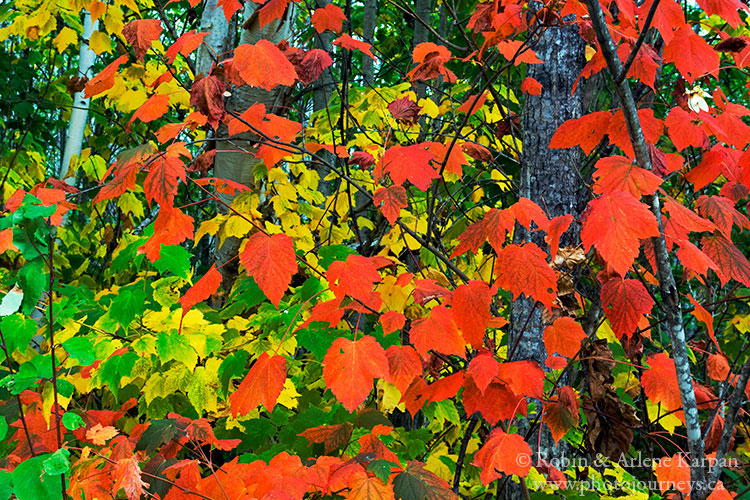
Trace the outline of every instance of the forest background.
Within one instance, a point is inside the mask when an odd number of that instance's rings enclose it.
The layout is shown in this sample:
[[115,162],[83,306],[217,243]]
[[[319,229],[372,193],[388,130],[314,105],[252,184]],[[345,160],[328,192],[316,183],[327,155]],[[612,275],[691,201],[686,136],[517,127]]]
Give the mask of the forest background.
[[0,289],[0,500],[150,498],[198,500],[337,498],[357,499],[664,498],[724,499],[750,497],[748,419],[750,261],[746,260],[750,166],[748,7],[736,0],[556,1],[302,1],[22,0],[0,4]]

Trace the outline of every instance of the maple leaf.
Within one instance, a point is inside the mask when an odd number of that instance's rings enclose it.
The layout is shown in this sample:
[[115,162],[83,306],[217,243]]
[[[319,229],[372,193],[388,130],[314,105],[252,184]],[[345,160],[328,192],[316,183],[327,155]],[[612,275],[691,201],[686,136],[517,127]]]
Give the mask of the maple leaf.
[[341,8],[335,5],[329,3],[323,8],[316,9],[311,16],[311,21],[315,29],[319,34],[326,30],[332,31],[337,34],[341,33],[343,22],[347,20],[347,17]]
[[202,44],[204,39],[208,34],[208,32],[198,33],[194,30],[191,30],[181,35],[167,50],[165,54],[168,63],[172,65],[178,54],[180,54],[186,57],[198,48]]
[[469,116],[471,116],[484,106],[485,103],[489,94],[488,92],[485,92],[480,95],[476,95],[476,94],[468,96],[460,106],[456,109],[456,113],[465,113]]
[[520,88],[521,92],[529,95],[536,96],[540,96],[542,92],[543,88],[540,82],[535,79],[531,77],[526,77],[522,82]]
[[722,351],[715,334],[713,323],[713,315],[708,311],[699,303],[694,299],[692,295],[688,295],[690,302],[694,309],[693,309],[692,313],[695,318],[706,326],[709,337],[713,342],[720,354]]
[[478,389],[483,393],[489,385],[499,374],[499,364],[490,352],[486,351],[474,357],[470,362],[467,372],[473,379]]
[[148,99],[138,108],[136,110],[126,125],[126,130],[130,131],[130,126],[136,119],[140,119],[143,123],[148,123],[161,117],[169,110],[169,96],[165,94],[155,94]]
[[153,42],[158,39],[162,32],[162,25],[160,20],[156,19],[141,19],[131,21],[122,28],[122,34],[127,41],[135,50],[137,60],[142,60]]
[[608,131],[609,125],[612,115],[610,111],[597,111],[578,118],[567,120],[560,125],[551,138],[549,148],[562,148],[562,149],[580,146],[584,153],[588,155],[601,141]]
[[217,0],[217,7],[222,7],[225,17],[228,23],[236,12],[242,9],[242,4],[237,0]]
[[261,40],[254,44],[241,44],[234,50],[233,67],[238,68],[239,74],[246,84],[268,90],[280,85],[292,86],[297,78],[297,74],[293,66],[276,45],[266,40]]
[[554,260],[555,259],[559,249],[559,239],[568,229],[573,220],[572,215],[568,214],[551,219],[545,231],[546,231],[545,242],[550,245],[550,254]]
[[470,163],[463,149],[463,142],[457,141],[450,149],[451,141],[447,141],[445,144],[439,143],[433,143],[430,149],[435,155],[435,162],[439,165],[445,164],[444,171],[455,175],[462,179],[463,167]]
[[364,54],[370,57],[371,59],[376,60],[375,56],[371,52],[372,45],[368,43],[359,40],[353,39],[349,34],[345,33],[338,38],[332,42],[333,45],[341,47],[348,50],[360,50]]
[[258,358],[235,392],[230,395],[230,404],[232,416],[245,415],[254,410],[260,405],[264,406],[268,412],[272,412],[285,383],[286,377],[286,359],[282,356],[269,354],[264,352]]
[[581,341],[585,339],[586,335],[581,326],[572,317],[560,317],[554,321],[554,323],[546,328],[543,333],[543,339],[548,354],[558,353],[565,357],[574,358],[580,349]]
[[554,397],[544,404],[544,421],[550,429],[555,442],[559,442],[562,437],[572,428],[577,426],[579,422],[579,406],[578,397],[572,388],[567,386],[563,386],[558,388]]
[[127,496],[128,500],[138,500],[145,494],[145,490],[150,485],[142,480],[142,473],[136,457],[119,459],[112,470],[112,477],[114,481],[114,485],[112,491],[115,492],[122,488]]
[[[611,143],[621,149],[627,156],[633,158],[634,152],[630,137],[628,134],[623,111],[620,109],[615,112],[609,123],[607,132]],[[663,133],[664,124],[662,120],[655,117],[652,108],[638,109],[638,115],[644,137],[648,143],[656,144]]]
[[481,349],[486,328],[491,317],[490,306],[492,302],[493,295],[487,282],[473,281],[457,287],[453,294],[452,311],[454,321],[461,330],[465,339],[474,348]]
[[397,499],[402,500],[458,500],[459,496],[454,493],[445,481],[433,473],[426,469],[424,464],[416,461],[409,461],[404,469],[393,478],[393,490]]
[[680,420],[684,421],[684,416],[682,410],[682,404],[674,362],[667,353],[662,352],[649,356],[646,361],[649,368],[643,372],[641,379],[641,383],[645,393],[649,400],[655,404],[661,404],[665,411],[669,412],[677,410],[675,414]]
[[733,202],[729,199],[721,196],[710,196],[702,195],[696,200],[695,207],[702,216],[710,217],[725,237],[730,238],[733,225],[737,225],[741,228],[750,228],[750,220],[736,209]]
[[216,76],[206,76],[195,81],[191,88],[190,104],[195,107],[208,118],[208,122],[215,130],[225,115],[225,110],[223,94],[225,90],[224,84]]
[[673,487],[687,496],[691,489],[691,479],[689,463],[683,458],[681,454],[676,454],[671,457],[664,457],[655,464],[654,471],[658,482],[659,488],[663,494]]
[[434,158],[434,154],[428,150],[429,145],[421,144],[406,146],[394,146],[386,150],[378,166],[383,172],[388,174],[393,182],[398,185],[402,185],[407,180],[423,192],[429,188],[432,180],[439,177],[438,173],[430,163]]
[[271,236],[258,232],[250,236],[239,256],[240,261],[247,271],[248,275],[252,277],[256,283],[273,304],[277,307],[289,286],[293,274],[297,271],[296,258],[292,239],[284,234],[275,234]]
[[492,425],[501,420],[513,419],[519,413],[523,415],[527,414],[527,406],[526,399],[522,396],[514,393],[505,383],[493,381],[481,392],[472,377],[466,377],[464,381],[464,391],[461,396],[467,414],[479,412],[486,421]]
[[367,398],[372,389],[372,384],[374,379],[388,376],[388,361],[385,351],[372,336],[366,335],[355,341],[341,337],[337,338],[326,353],[323,363],[323,375],[326,385],[350,413]]
[[156,201],[163,209],[172,209],[174,197],[177,191],[179,179],[185,182],[186,176],[185,168],[183,163],[179,158],[165,154],[157,157],[154,161],[150,162],[149,168],[149,172],[144,181],[144,191],[146,199],[150,206],[152,200]]
[[618,338],[624,335],[629,338],[635,330],[644,314],[649,313],[654,305],[654,301],[642,283],[637,280],[612,277],[601,288],[601,299],[604,312]]
[[501,363],[498,368],[498,378],[508,386],[515,394],[540,399],[543,397],[544,389],[544,372],[535,361],[524,360],[522,361],[517,361]]
[[325,453],[328,454],[344,445],[348,444],[352,434],[353,428],[351,423],[347,422],[337,425],[322,425],[308,429],[296,435],[305,437],[309,443],[323,443]]
[[715,271],[723,287],[731,278],[750,287],[750,263],[741,251],[727,238],[722,233],[717,231],[712,235],[702,239],[702,248],[705,253],[718,267]]
[[333,64],[333,61],[327,51],[319,49],[313,49],[308,51],[301,61],[298,73],[299,73],[299,78],[302,83],[308,85],[316,81],[324,70]]
[[397,330],[402,329],[405,323],[406,317],[402,314],[396,311],[388,311],[380,315],[379,320],[382,326],[384,335],[387,335]]
[[509,245],[499,251],[497,257],[494,271],[497,285],[513,294],[514,298],[519,298],[522,294],[545,305],[550,310],[556,297],[557,287],[557,282],[555,273],[546,262],[546,253],[534,243],[526,243],[522,246],[514,244]]
[[183,318],[194,305],[207,299],[217,291],[222,282],[222,275],[216,268],[216,264],[213,264],[206,274],[199,279],[179,300],[182,310]]
[[527,476],[531,466],[531,450],[529,446],[519,434],[506,434],[501,428],[496,428],[490,434],[482,447],[475,455],[472,464],[481,468],[480,477],[483,484],[487,485],[495,479],[500,479],[503,474],[511,475],[515,474],[522,478]]
[[428,359],[428,352],[432,350],[447,355],[465,356],[465,347],[466,343],[454,322],[451,310],[440,305],[434,307],[427,317],[414,321],[410,333],[410,338],[415,348],[423,359]]
[[697,118],[695,114],[684,110],[681,106],[676,106],[670,110],[665,122],[669,135],[678,151],[686,148],[690,146],[697,148],[702,148],[708,141],[708,135],[702,127],[694,123]]
[[624,276],[639,253],[641,239],[659,236],[659,228],[655,217],[648,207],[627,193],[621,192],[605,193],[605,194],[589,203],[588,214],[583,222],[581,232],[581,239],[587,251],[593,246],[616,273]]
[[263,28],[267,25],[277,20],[281,20],[286,14],[290,0],[267,0],[262,2],[262,6],[256,11],[257,15],[259,28]]
[[665,61],[674,63],[679,72],[684,76],[688,83],[692,83],[702,76],[716,72],[720,64],[720,56],[701,36],[695,33],[690,25],[684,23],[674,34],[674,38],[666,44],[663,53]]
[[596,170],[593,176],[596,182],[593,192],[600,194],[607,192],[622,191],[627,192],[637,199],[644,195],[653,195],[663,180],[649,171],[633,165],[630,159],[622,156],[613,156],[600,159],[595,166]]
[[384,483],[381,479],[375,476],[372,477],[362,474],[351,480],[349,484],[350,490],[345,500],[394,500],[394,495],[392,487],[388,484]]
[[88,98],[95,96],[107,91],[114,86],[114,78],[120,66],[128,60],[128,55],[122,55],[106,67],[94,77],[86,83],[84,90],[85,97]]
[[722,354],[709,354],[706,364],[708,376],[714,380],[722,382],[726,380],[731,371],[726,356]]
[[118,430],[112,426],[104,426],[100,423],[99,423],[86,430],[86,439],[95,445],[100,446],[105,445],[107,441],[118,434]]
[[409,386],[415,378],[421,375],[423,370],[421,361],[418,354],[412,346],[390,346],[386,351],[389,369],[385,380],[396,386],[403,395]]
[[442,76],[450,83],[456,83],[456,76],[450,70],[445,67],[445,63],[451,60],[451,52],[445,47],[437,45],[431,42],[424,42],[417,45],[413,51],[413,61],[418,65],[406,75],[413,81],[429,80]]
[[419,118],[420,112],[422,108],[416,103],[407,97],[403,97],[393,101],[388,105],[388,109],[392,115],[396,120],[410,124],[416,124]]
[[346,261],[335,261],[329,266],[326,276],[330,288],[338,298],[348,295],[366,304],[372,302],[373,290],[373,285],[382,279],[378,270],[379,264],[375,260],[353,254],[347,256]]
[[373,195],[373,202],[381,211],[392,226],[398,218],[401,209],[408,207],[406,190],[400,185],[394,185],[392,186],[379,188]]
[[680,234],[680,239],[688,239],[689,233],[696,232],[712,232],[717,228],[713,223],[701,217],[688,208],[669,197],[665,197],[663,203],[663,210],[670,215],[669,224],[678,229]]

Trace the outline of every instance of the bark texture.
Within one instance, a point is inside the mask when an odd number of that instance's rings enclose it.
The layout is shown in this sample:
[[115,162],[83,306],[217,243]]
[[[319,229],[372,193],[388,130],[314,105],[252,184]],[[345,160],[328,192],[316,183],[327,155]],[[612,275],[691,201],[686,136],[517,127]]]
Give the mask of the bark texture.
[[[535,78],[542,86],[541,96],[526,96],[523,111],[523,146],[521,161],[520,195],[537,203],[551,218],[566,214],[579,215],[581,203],[581,185],[578,170],[582,159],[580,149],[549,149],[549,141],[556,130],[565,120],[581,117],[583,96],[580,87],[572,94],[573,86],[585,63],[584,43],[575,24],[560,27],[550,27],[544,30],[533,48],[544,64],[528,65],[527,76]],[[512,351],[512,360],[533,360],[544,368],[547,355],[543,340],[543,306],[528,298],[519,298],[511,304],[511,323],[509,347]],[[550,460],[564,456],[566,451],[556,447],[548,429],[543,428],[539,437],[536,431],[530,443],[535,454],[534,463],[540,458]],[[538,232],[532,236],[518,227],[515,236],[517,242],[531,240],[543,247],[543,235]],[[523,485],[512,483],[500,494],[504,498],[524,498]],[[577,229],[573,228],[561,238],[560,247],[574,243],[578,238]],[[519,421],[522,434],[529,429],[529,424],[537,415],[529,413],[527,421]],[[542,404],[537,404],[538,412]]]

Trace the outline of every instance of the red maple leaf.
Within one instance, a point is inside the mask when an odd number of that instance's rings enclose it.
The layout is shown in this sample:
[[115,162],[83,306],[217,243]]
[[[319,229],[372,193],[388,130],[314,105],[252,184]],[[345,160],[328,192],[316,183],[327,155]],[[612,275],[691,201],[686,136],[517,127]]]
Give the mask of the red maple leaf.
[[467,372],[472,378],[478,389],[483,393],[490,384],[499,375],[499,364],[490,351],[484,351],[473,358],[470,362]]
[[550,141],[549,148],[568,148],[580,146],[584,153],[589,154],[601,141],[608,131],[609,125],[612,115],[610,111],[599,111],[582,116],[579,118],[567,120],[555,131]]
[[686,80],[690,83],[703,76],[717,71],[720,64],[720,56],[701,36],[695,33],[690,25],[684,23],[674,34],[674,38],[666,44],[663,53],[665,61],[673,63]]
[[172,64],[176,58],[178,54],[180,54],[186,57],[199,47],[203,43],[203,39],[209,34],[207,32],[201,33],[197,33],[194,29],[180,36],[166,51],[165,55],[169,64]]
[[651,311],[654,302],[645,287],[640,281],[631,279],[624,279],[620,277],[612,277],[601,288],[601,299],[604,312],[618,338],[624,335],[629,338],[634,332],[643,316]]
[[304,84],[309,85],[318,79],[324,70],[333,64],[333,62],[328,52],[320,49],[312,49],[307,52],[300,63],[298,71],[300,81]]
[[587,250],[593,246],[612,269],[618,274],[624,276],[639,253],[640,241],[646,238],[659,236],[659,228],[655,217],[648,207],[627,193],[621,192],[605,193],[605,194],[589,203],[588,215],[583,222],[581,232],[581,238],[584,245]]
[[331,43],[336,46],[339,46],[345,49],[350,50],[360,50],[360,51],[374,60],[376,60],[375,56],[371,52],[372,45],[368,43],[359,40],[353,39],[349,34],[345,33]]
[[261,40],[254,44],[243,44],[234,49],[233,68],[237,68],[240,76],[246,84],[268,90],[280,85],[292,86],[297,78],[297,74],[293,66],[287,59],[282,51],[274,44],[266,40]]
[[208,122],[215,130],[225,115],[224,97],[223,96],[225,89],[224,84],[216,76],[206,76],[195,81],[191,88],[191,92],[190,104],[198,108],[198,110],[208,118]]
[[393,332],[402,328],[405,324],[406,318],[403,314],[396,311],[388,311],[380,315],[379,320],[382,326],[384,335],[387,335]]
[[248,238],[244,248],[239,256],[240,261],[255,282],[274,305],[278,306],[291,281],[292,276],[297,270],[296,258],[292,239],[284,234],[275,234],[271,236],[258,232]]
[[154,40],[158,39],[162,32],[162,25],[160,20],[156,19],[138,19],[128,22],[122,29],[122,33],[126,40],[135,50],[137,60],[142,60]]
[[700,149],[709,142],[708,136],[703,127],[694,123],[697,119],[697,115],[693,112],[689,112],[685,110],[680,106],[676,106],[670,110],[665,122],[670,137],[675,147],[680,151],[690,146]]
[[433,307],[428,316],[414,321],[410,333],[412,343],[423,359],[427,359],[429,351],[432,350],[447,355],[465,356],[465,341],[454,322],[451,310],[441,305]]
[[421,108],[418,104],[407,97],[403,97],[393,101],[388,105],[388,109],[392,115],[396,120],[415,125],[419,118]]
[[388,376],[388,360],[383,349],[373,337],[366,335],[355,341],[341,337],[337,338],[326,353],[323,364],[323,377],[327,386],[349,412],[353,412],[367,397],[371,391],[374,379]]
[[386,351],[386,355],[388,360],[388,373],[385,380],[396,386],[403,395],[416,377],[419,377],[423,373],[422,363],[417,353],[413,347],[409,346],[404,346],[397,345],[389,347]]
[[149,261],[154,262],[159,259],[161,246],[163,245],[168,246],[179,244],[193,236],[193,225],[194,219],[177,208],[160,210],[154,225],[154,233],[145,244],[138,248],[139,253],[144,251]]
[[186,177],[185,167],[183,162],[180,158],[164,154],[151,161],[149,167],[149,172],[144,181],[144,191],[149,207],[152,200],[156,201],[162,209],[172,209],[174,197],[177,191],[179,180],[185,181]]
[[388,187],[381,187],[374,193],[373,202],[381,211],[388,221],[393,225],[398,218],[401,209],[408,207],[406,191],[403,186],[397,185],[393,185]]
[[[610,143],[618,147],[630,158],[634,157],[634,153],[630,137],[628,134],[623,111],[620,109],[615,112],[610,121],[608,127],[608,134]],[[664,124],[662,120],[655,117],[654,112],[651,108],[638,109],[638,115],[644,136],[647,142],[652,144],[656,144],[663,133]]]
[[453,294],[452,311],[454,320],[463,333],[464,338],[475,348],[481,349],[486,328],[491,317],[490,306],[492,302],[493,295],[487,283],[480,281],[473,281],[467,284],[458,286]]
[[676,489],[685,495],[689,495],[691,488],[691,475],[689,463],[683,458],[681,454],[676,454],[671,457],[664,457],[655,464],[654,470],[661,492],[664,493],[672,488]]
[[319,34],[326,30],[329,30],[335,33],[341,33],[343,22],[347,20],[347,17],[341,8],[335,5],[329,3],[323,8],[316,9],[311,18],[312,25]]
[[598,160],[595,166],[596,170],[593,176],[596,182],[594,192],[598,194],[606,192],[623,191],[629,193],[637,199],[644,195],[652,195],[662,183],[662,179],[651,172],[634,165],[629,158],[621,156],[612,156]]
[[736,209],[733,202],[729,199],[721,196],[710,196],[702,195],[696,200],[695,207],[702,216],[711,218],[718,228],[727,238],[731,238],[732,227],[735,225],[745,229],[750,228],[750,220],[743,214]]
[[203,277],[194,284],[179,300],[182,310],[182,317],[196,304],[208,298],[216,292],[221,284],[223,278],[220,272],[216,268],[215,263],[206,273]]
[[395,184],[401,185],[407,180],[423,192],[429,188],[432,180],[440,177],[430,162],[434,159],[434,154],[428,150],[429,145],[421,144],[406,146],[394,146],[386,150],[376,169],[376,178],[382,172],[388,174]]
[[113,87],[114,83],[114,78],[120,66],[128,60],[128,55],[122,55],[106,67],[94,77],[86,83],[84,90],[85,97],[90,98],[106,91]]
[[574,358],[580,349],[581,341],[585,339],[586,335],[581,326],[572,317],[560,317],[554,321],[554,323],[546,328],[543,333],[543,337],[547,353],[550,355],[557,353],[569,358]]
[[498,252],[495,268],[496,283],[502,288],[511,292],[516,299],[522,295],[540,302],[550,310],[556,297],[557,283],[555,272],[551,269],[546,261],[546,253],[534,243],[527,243],[522,246],[514,244],[509,245]]
[[431,42],[424,42],[417,45],[413,51],[413,59],[417,66],[406,75],[413,81],[429,80],[442,76],[450,83],[456,83],[456,76],[444,66],[452,57],[450,51],[445,47],[437,45]]
[[150,485],[142,480],[142,473],[137,459],[134,455],[132,457],[119,459],[115,464],[111,472],[114,483],[112,491],[116,492],[123,488],[128,500],[136,500],[140,499]]
[[682,404],[674,362],[667,353],[663,352],[649,356],[646,361],[649,367],[643,374],[641,378],[641,383],[645,393],[649,400],[655,404],[661,404],[662,408],[667,412],[676,411],[675,415],[684,422],[684,415],[681,409]]
[[515,474],[522,478],[527,476],[532,463],[530,447],[519,434],[506,434],[501,428],[496,428],[490,434],[487,440],[479,451],[475,454],[473,464],[481,469],[480,478],[483,484],[487,485],[494,480],[501,478],[503,474],[511,475]]
[[579,422],[579,406],[578,397],[572,388],[567,386],[557,388],[556,395],[544,404],[544,421],[550,429],[555,442],[559,442],[562,437],[572,428],[577,426]]
[[272,411],[282,391],[286,378],[286,359],[279,355],[270,355],[264,352],[258,358],[235,392],[230,395],[230,405],[232,416],[245,415],[262,404],[270,414]]
[[337,297],[341,298],[346,294],[364,303],[369,303],[372,299],[373,285],[381,281],[381,277],[378,268],[383,266],[378,261],[358,255],[348,255],[345,261],[335,261],[330,265],[326,275],[330,288]]
[[279,20],[283,18],[287,12],[288,6],[290,0],[265,0],[257,11],[258,21],[259,27],[262,28],[276,20]]
[[741,251],[726,237],[717,231],[712,235],[702,239],[702,248],[705,253],[719,268],[715,270],[723,287],[731,278],[750,287],[750,263]]
[[477,386],[472,376],[464,379],[464,390],[462,397],[465,410],[469,415],[478,411],[489,424],[495,425],[498,421],[512,419],[518,414],[526,415],[527,411],[526,399],[522,396],[514,393],[506,384],[498,381],[492,381],[482,392]]

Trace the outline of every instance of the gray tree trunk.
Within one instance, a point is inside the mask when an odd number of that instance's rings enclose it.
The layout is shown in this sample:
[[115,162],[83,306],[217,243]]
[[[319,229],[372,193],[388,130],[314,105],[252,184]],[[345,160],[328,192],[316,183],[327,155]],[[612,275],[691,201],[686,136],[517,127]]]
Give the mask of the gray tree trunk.
[[[374,45],[375,23],[377,16],[377,0],[364,0],[363,23],[362,29],[364,41]],[[364,86],[370,86],[374,85],[374,61],[368,56],[361,54],[361,62],[363,81]]]
[[[581,86],[571,95],[573,86],[585,63],[584,50],[585,44],[574,24],[563,27],[547,27],[533,48],[544,64],[527,66],[527,76],[532,77],[542,84],[542,91],[540,96],[526,95],[523,111],[523,151],[521,157],[520,195],[537,203],[551,218],[566,214],[579,215],[581,203],[581,184],[578,170],[581,160],[579,147],[565,150],[548,148],[550,139],[558,127],[566,120],[580,117],[582,112],[582,97]],[[533,360],[544,368],[547,355],[543,340],[543,307],[524,297],[514,301],[511,307],[510,346],[514,346],[513,360]],[[555,448],[550,432],[542,432],[541,445],[537,448],[537,438],[532,439],[532,449],[542,458],[560,458],[561,450]],[[542,234],[531,236],[524,230],[516,231],[516,240],[533,241],[543,247]],[[576,243],[579,234],[575,228],[561,237],[560,247]],[[506,493],[506,498],[523,498],[521,491],[512,487]],[[530,421],[535,415],[529,415]]]
[[[254,170],[261,160],[255,158],[256,149],[253,134],[247,133],[232,138],[227,141],[217,141],[214,169],[214,175],[219,178],[232,180],[261,192],[262,198],[262,189],[254,180]],[[255,87],[243,86],[231,90],[232,94],[227,103],[227,111],[241,113],[255,103],[264,103],[268,112],[274,112],[282,104],[287,88],[280,86],[268,91]],[[290,37],[294,17],[293,12],[287,12],[282,21],[276,20],[260,28],[257,16],[250,26],[245,25],[240,38],[239,44],[254,44],[261,40],[266,40],[275,44]],[[219,266],[229,261],[237,254],[240,244],[240,239],[230,237],[225,240],[223,244],[215,249],[215,261]],[[230,289],[237,273],[237,266],[236,262],[220,268],[225,289]],[[251,19],[252,15],[261,5],[254,2],[246,2],[243,14],[245,20]],[[218,198],[223,202],[230,206],[235,196],[222,194]],[[219,135],[226,136],[226,128]],[[220,204],[219,209],[224,211],[224,205]],[[293,3],[288,8],[293,10]]]
[[[418,18],[414,20],[413,35],[413,47],[415,47],[421,43],[429,41],[429,31],[423,22],[429,23],[432,10],[432,4],[431,0],[416,0],[414,13]],[[424,83],[420,82],[415,85],[417,97],[419,100],[427,96],[427,87]]]

